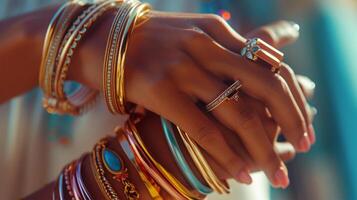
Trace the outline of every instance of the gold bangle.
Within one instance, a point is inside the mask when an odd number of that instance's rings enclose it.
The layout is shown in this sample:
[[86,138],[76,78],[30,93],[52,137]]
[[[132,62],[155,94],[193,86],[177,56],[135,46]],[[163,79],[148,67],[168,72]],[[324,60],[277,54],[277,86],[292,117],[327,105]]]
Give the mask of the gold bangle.
[[47,110],[48,112],[52,112],[56,111],[49,105],[57,103],[55,95],[53,92],[53,79],[55,71],[55,64],[56,56],[59,50],[61,42],[63,41],[63,38],[74,17],[80,12],[85,5],[82,1],[71,1],[62,5],[57,11],[52,19],[50,23],[45,37],[42,57],[39,76],[39,85],[44,92],[43,105]]
[[121,128],[116,128],[115,131],[116,137],[126,155],[131,162],[135,168],[148,191],[152,199],[157,200],[163,200],[163,198],[160,193],[161,189],[157,182],[156,182],[150,174],[145,168],[139,159],[136,158],[135,153],[131,148],[130,144],[126,137],[124,135],[124,130]]
[[229,193],[229,187],[228,187],[217,177],[212,169],[202,154],[196,143],[188,136],[188,134],[183,131],[177,125],[177,129],[186,147],[194,162],[194,163],[206,181],[213,190],[220,194]]
[[[123,161],[121,159],[114,151],[106,149],[106,145],[107,141],[103,139],[95,145],[92,153],[92,157],[91,161],[92,171],[95,177],[95,179],[100,188],[100,189],[107,200],[119,200],[119,196],[105,175],[105,168],[113,175],[113,179],[123,184],[124,188],[124,193],[125,197],[129,200],[135,200],[139,199],[139,194],[136,189],[134,185],[128,178],[128,174],[127,169],[124,165]],[[108,165],[105,155],[106,152],[110,152],[111,155],[115,155],[119,162],[118,168],[114,169],[109,163]]]
[[143,151],[141,152],[147,156],[147,157],[154,165],[170,184],[186,199],[190,199],[194,200],[199,199],[204,199],[204,196],[200,194],[196,191],[192,192],[181,183],[159,163],[155,160],[146,147],[144,143],[139,135],[134,123],[131,122],[131,120],[128,120],[125,125],[129,131],[127,133],[132,134],[133,140],[135,140],[136,141],[138,146],[138,150]]
[[90,105],[93,100],[97,94],[97,92],[88,88],[83,87],[75,93],[73,95],[67,96],[64,91],[64,82],[66,78],[68,69],[71,63],[72,57],[77,46],[80,41],[85,35],[88,29],[93,25],[95,21],[114,5],[116,1],[113,0],[109,1],[102,1],[91,6],[80,15],[74,23],[68,34],[69,36],[67,41],[64,41],[62,46],[61,51],[58,56],[58,62],[56,71],[55,76],[54,86],[54,90],[59,101],[60,111],[63,110],[71,114],[75,115],[79,114]]
[[109,110],[112,113],[116,113],[117,107],[117,103],[115,98],[112,97],[115,95],[115,89],[112,88],[116,85],[114,77],[117,65],[116,64],[117,62],[118,48],[120,41],[119,35],[125,22],[125,19],[128,15],[132,7],[131,3],[122,2],[117,12],[112,24],[107,41],[104,60],[103,73],[103,84],[104,97]]
[[150,9],[149,4],[143,4],[138,1],[133,1],[124,1],[121,5],[127,5],[125,9],[117,12],[117,14],[112,24],[107,43],[103,71],[103,88],[105,96],[104,96],[109,110],[114,114],[118,113],[121,114],[126,114],[131,112],[128,109],[125,101],[124,72],[124,67],[125,57],[128,45],[129,39],[138,19],[147,13]]

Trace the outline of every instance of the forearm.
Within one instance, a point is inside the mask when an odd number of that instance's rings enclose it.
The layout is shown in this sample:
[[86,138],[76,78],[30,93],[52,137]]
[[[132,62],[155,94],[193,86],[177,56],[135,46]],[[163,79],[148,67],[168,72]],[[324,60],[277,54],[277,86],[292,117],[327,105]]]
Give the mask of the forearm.
[[[48,25],[51,19],[58,8],[58,4],[37,11],[25,14],[12,18],[6,20],[0,21],[0,80],[3,82],[0,85],[0,104],[5,102],[38,86],[38,77],[42,54],[42,49],[45,36]],[[108,12],[93,26],[79,46],[73,57],[73,61],[68,72],[68,79],[75,80],[95,89],[100,89],[101,77],[102,63],[106,41],[105,39],[106,35],[109,30],[114,12]],[[81,67],[85,65],[85,70]]]
[[3,82],[0,85],[0,104],[37,86],[38,78],[38,71],[40,66],[40,62],[42,50],[42,40],[54,9],[47,9],[23,15],[17,17],[5,20],[0,22],[0,80]]

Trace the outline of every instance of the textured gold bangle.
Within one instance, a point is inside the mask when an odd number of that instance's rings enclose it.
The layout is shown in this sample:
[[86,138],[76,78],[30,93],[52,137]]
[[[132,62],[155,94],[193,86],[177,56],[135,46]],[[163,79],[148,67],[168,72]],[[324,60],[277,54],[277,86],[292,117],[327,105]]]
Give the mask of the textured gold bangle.
[[84,8],[85,4],[81,1],[71,1],[62,5],[57,11],[53,17],[50,23],[45,37],[42,57],[39,76],[39,85],[44,93],[43,104],[46,109],[50,112],[55,112],[55,109],[51,108],[55,106],[50,106],[50,104],[55,104],[57,103],[55,95],[53,91],[53,82],[55,70],[55,65],[57,53],[59,52],[60,45],[67,30],[71,24],[74,17]]
[[197,145],[188,135],[188,134],[183,131],[177,126],[177,129],[186,147],[194,162],[194,163],[202,175],[205,180],[213,190],[220,194],[229,193],[229,188],[217,177],[208,163],[200,151]]
[[143,4],[138,1],[135,0],[131,1],[125,1],[121,4],[124,6],[123,10],[118,11],[116,16],[112,24],[111,30],[109,34],[107,44],[104,62],[103,73],[103,84],[104,96],[109,110],[114,114],[126,114],[131,112],[127,110],[125,103],[124,78],[124,67],[125,57],[130,36],[135,26],[138,19],[150,10],[150,6],[147,4]]
[[126,126],[131,133],[138,144],[140,148],[137,149],[141,150],[147,156],[154,165],[167,180],[185,199],[189,199],[193,200],[204,199],[204,196],[200,194],[196,191],[192,192],[181,183],[159,163],[155,160],[146,147],[144,143],[139,135],[134,123],[132,123],[130,119],[126,122]]
[[[98,184],[102,192],[106,199],[111,200],[119,200],[119,196],[106,177],[105,174],[106,173],[105,168],[113,175],[113,179],[122,183],[124,187],[124,194],[127,200],[135,200],[139,199],[139,194],[136,190],[135,186],[129,181],[127,169],[124,165],[123,161],[121,159],[114,151],[107,149],[106,145],[107,141],[103,139],[95,145],[92,155],[91,164],[93,173]],[[109,162],[111,161],[119,166],[115,166]],[[117,162],[113,162],[114,158]]]
[[108,36],[106,48],[105,53],[103,71],[103,84],[104,97],[107,105],[110,112],[115,113],[118,106],[115,98],[112,97],[115,95],[115,78],[114,80],[115,75],[118,51],[118,46],[120,42],[119,34],[124,24],[126,16],[128,15],[131,8],[132,7],[130,3],[125,3],[123,2],[119,8],[114,19]]
[[67,76],[67,72],[71,63],[71,60],[75,50],[81,40],[85,35],[88,30],[100,16],[104,14],[104,12],[112,8],[116,1],[113,0],[109,1],[102,1],[98,3],[92,5],[81,14],[74,22],[71,28],[63,41],[61,49],[58,55],[58,61],[55,76],[54,87],[54,91],[59,101],[57,105],[59,106],[58,111],[68,113],[75,115],[79,114],[89,106],[95,98],[97,92],[83,86],[72,95],[66,95],[64,91],[64,83]]

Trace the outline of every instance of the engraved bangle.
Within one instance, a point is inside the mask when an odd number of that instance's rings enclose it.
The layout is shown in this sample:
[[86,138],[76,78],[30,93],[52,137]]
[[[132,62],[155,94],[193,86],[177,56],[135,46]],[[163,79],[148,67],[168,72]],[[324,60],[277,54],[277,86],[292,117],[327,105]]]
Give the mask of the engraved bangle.
[[45,38],[42,57],[40,69],[39,80],[39,84],[44,93],[43,105],[47,110],[48,112],[52,112],[56,111],[48,104],[50,103],[55,104],[53,103],[57,102],[53,90],[53,79],[54,79],[56,56],[59,50],[61,42],[74,17],[87,5],[80,1],[71,1],[62,5],[58,10],[52,19],[49,25]]
[[[124,188],[124,193],[125,197],[129,200],[135,200],[139,199],[139,194],[136,190],[135,186],[129,181],[128,176],[127,168],[125,168],[124,164],[120,157],[113,151],[106,149],[106,145],[107,141],[106,140],[102,140],[96,144],[93,150],[91,162],[92,170],[95,177],[97,183],[106,199],[111,200],[119,200],[119,197],[116,191],[111,184],[105,174],[109,172],[113,176],[112,179],[118,181],[123,184]],[[104,155],[107,151],[116,156],[120,163],[118,168],[114,169],[107,165]]]
[[98,18],[104,14],[108,10],[113,7],[114,1],[102,1],[91,6],[81,14],[73,24],[73,25],[69,32],[70,37],[64,42],[58,55],[58,62],[56,71],[55,76],[54,86],[54,90],[59,101],[58,103],[60,112],[63,111],[75,115],[79,114],[90,105],[95,98],[97,92],[83,86],[79,89],[72,95],[66,95],[64,89],[64,84],[74,51],[85,34]]
[[168,121],[162,117],[161,118],[161,124],[168,144],[172,153],[179,167],[186,178],[190,183],[192,187],[193,187],[202,194],[206,195],[212,192],[212,189],[208,187],[200,181],[192,171],[185,158],[181,150],[174,134],[174,131],[171,122]]
[[103,85],[104,97],[107,105],[110,112],[115,113],[118,107],[116,100],[113,96],[115,95],[115,73],[117,65],[116,66],[118,54],[118,48],[120,41],[119,35],[125,22],[125,19],[129,13],[131,8],[132,8],[132,4],[123,2],[119,8],[113,21],[109,34],[106,47],[104,60],[103,73]]

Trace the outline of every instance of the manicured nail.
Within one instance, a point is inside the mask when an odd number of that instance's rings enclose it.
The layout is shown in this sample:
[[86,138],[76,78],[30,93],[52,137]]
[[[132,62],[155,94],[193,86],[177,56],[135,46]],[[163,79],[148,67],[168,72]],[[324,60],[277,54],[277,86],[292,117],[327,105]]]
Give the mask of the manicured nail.
[[317,108],[313,106],[310,106],[310,110],[312,111],[310,111],[313,116],[316,116],[318,112]]
[[288,187],[290,181],[289,180],[289,179],[286,168],[285,167],[281,167],[276,171],[275,176],[275,182],[277,186],[284,188]]
[[252,182],[252,179],[248,172],[245,170],[241,170],[243,171],[240,171],[237,177],[238,181],[242,183],[249,184],[253,183]]
[[309,125],[308,127],[309,137],[310,143],[313,144],[316,142],[316,138],[315,131],[313,125]]
[[296,23],[292,21],[289,22],[293,29],[295,29],[298,33],[300,30],[300,26]]
[[310,140],[308,135],[309,134],[305,132],[299,142],[299,151],[305,152],[309,151],[310,147]]

